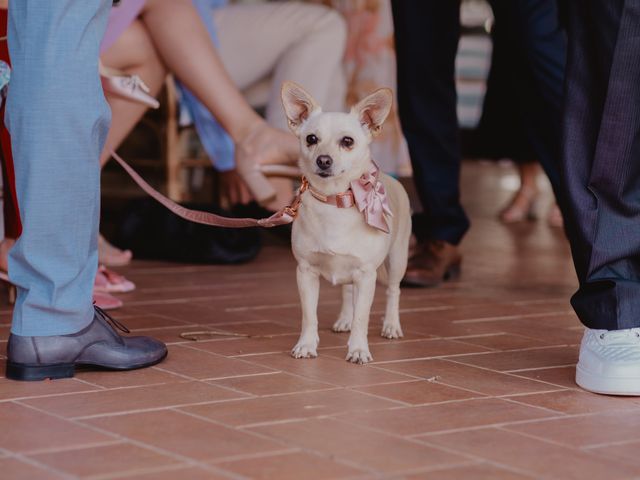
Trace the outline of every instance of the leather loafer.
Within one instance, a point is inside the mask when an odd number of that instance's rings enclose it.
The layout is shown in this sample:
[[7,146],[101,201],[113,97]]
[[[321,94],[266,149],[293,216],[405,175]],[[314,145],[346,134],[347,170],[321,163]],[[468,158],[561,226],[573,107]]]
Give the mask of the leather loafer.
[[95,310],[93,321],[82,330],[74,334],[54,336],[20,336],[11,334],[8,341],[6,375],[9,379],[30,381],[74,377],[75,366],[91,366],[114,370],[131,370],[151,366],[163,360],[167,354],[167,347],[161,342],[149,337],[140,336],[134,337],[122,336],[117,332],[116,328],[126,333],[130,333],[128,329],[97,306]]
[[456,246],[443,241],[429,241],[418,245],[413,256],[409,259],[408,266],[402,282],[402,286],[417,287],[434,287],[446,280],[453,280],[460,276],[462,257]]

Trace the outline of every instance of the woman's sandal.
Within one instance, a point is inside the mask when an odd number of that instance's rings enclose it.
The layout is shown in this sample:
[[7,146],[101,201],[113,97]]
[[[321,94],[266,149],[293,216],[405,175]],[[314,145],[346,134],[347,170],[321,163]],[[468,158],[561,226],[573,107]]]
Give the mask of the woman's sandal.
[[[526,220],[535,220],[537,217],[536,213],[538,192],[534,189],[526,186],[524,186],[514,195],[510,203],[500,214],[500,219],[503,223],[508,224],[522,222]],[[520,203],[523,198],[524,202]]]
[[136,289],[135,284],[124,277],[111,270],[107,269],[104,265],[100,265],[97,272],[94,284],[94,292],[107,293],[127,293]]
[[142,80],[138,75],[131,75],[106,67],[100,61],[99,69],[102,85],[104,91],[121,97],[128,100],[142,104],[155,109],[159,108],[160,104],[157,99],[150,95],[150,89]]
[[[121,292],[126,292],[131,291],[136,288],[133,283],[118,275],[110,272],[111,275],[115,275],[123,280],[119,283],[116,283],[106,287],[107,289],[103,291],[102,287],[94,286],[93,300],[96,305],[105,310],[109,310],[119,308],[123,306],[123,302],[115,297],[109,294],[108,291]],[[6,286],[8,294],[8,302],[11,306],[15,304],[17,296],[17,290],[15,286],[10,280],[7,272],[0,271],[0,282]],[[96,285],[98,282],[98,277],[96,277]],[[115,288],[111,290],[107,290],[110,288]],[[98,271],[98,276],[101,275]]]
[[99,233],[98,240],[98,251],[99,263],[111,267],[127,266],[130,263],[133,255],[130,250],[121,250],[111,244]]

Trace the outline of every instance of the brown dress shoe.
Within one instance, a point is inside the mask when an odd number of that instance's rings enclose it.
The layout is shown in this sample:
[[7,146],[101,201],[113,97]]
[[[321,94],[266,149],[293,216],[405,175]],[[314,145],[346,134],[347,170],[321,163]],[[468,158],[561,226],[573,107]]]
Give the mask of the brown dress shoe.
[[462,257],[457,247],[444,241],[429,241],[418,246],[416,253],[409,260],[407,269],[402,283],[404,286],[419,287],[433,287],[438,285],[444,281],[454,279],[459,277]]

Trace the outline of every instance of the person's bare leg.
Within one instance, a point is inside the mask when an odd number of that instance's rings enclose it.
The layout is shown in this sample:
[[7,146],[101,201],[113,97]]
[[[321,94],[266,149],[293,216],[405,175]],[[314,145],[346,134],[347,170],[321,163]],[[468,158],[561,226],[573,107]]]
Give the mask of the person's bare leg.
[[[105,66],[119,70],[127,74],[136,74],[149,86],[151,96],[157,96],[163,84],[167,72],[144,25],[139,21],[135,21],[118,39],[108,50],[101,55],[101,60]],[[110,159],[109,151],[117,149],[121,143],[140,120],[148,108],[144,105],[111,95],[106,96],[112,112],[112,122],[104,149],[101,155],[100,162],[102,167]]]
[[206,30],[190,0],[148,0],[140,18],[145,24],[164,63],[200,100],[215,116],[237,145],[236,161],[240,164],[252,164],[296,162],[299,149],[297,138],[287,132],[269,126],[248,104],[227,73]]
[[[346,83],[342,70],[342,58],[344,54],[346,35],[345,21],[337,11],[323,6],[297,2],[270,2],[254,4],[234,4],[213,10],[212,14],[219,41],[218,54],[230,77],[238,88],[243,90],[271,76],[271,92],[264,117],[271,126],[284,130],[288,128],[280,98],[280,86],[285,79],[302,84],[325,109],[343,111]],[[288,179],[270,178],[271,183],[277,193],[276,199],[265,206],[271,210],[277,210],[291,201],[294,183]]]
[[500,219],[505,223],[513,223],[531,219],[535,217],[534,207],[539,191],[537,184],[537,179],[541,169],[540,165],[536,162],[527,162],[518,164],[521,184],[519,189],[515,194],[506,208],[500,213]]
[[9,250],[12,248],[16,241],[16,239],[5,237],[0,243],[0,271],[4,272],[8,272],[8,258]]
[[[159,93],[166,75],[166,70],[157,53],[145,26],[139,21],[134,21],[109,49],[101,55],[101,61],[106,66],[126,73],[139,75],[149,87],[151,96],[155,96]],[[113,95],[107,95],[107,100],[112,110],[112,121],[105,145],[100,157],[100,163],[102,168],[110,158],[110,151],[118,148],[142,117],[147,109],[145,105],[126,100]],[[132,252],[128,250],[121,250],[109,243],[103,236],[99,235],[98,243],[99,261],[108,266],[120,266],[128,264],[132,258]]]

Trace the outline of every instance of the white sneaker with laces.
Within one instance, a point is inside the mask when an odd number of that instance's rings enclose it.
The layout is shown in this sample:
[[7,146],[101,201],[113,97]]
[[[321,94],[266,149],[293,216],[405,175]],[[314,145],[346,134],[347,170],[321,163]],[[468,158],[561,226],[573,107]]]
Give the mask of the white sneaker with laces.
[[579,361],[576,368],[576,383],[586,390],[598,393],[614,395],[640,395],[640,328],[619,330],[604,330],[586,329],[582,340],[579,357]]

